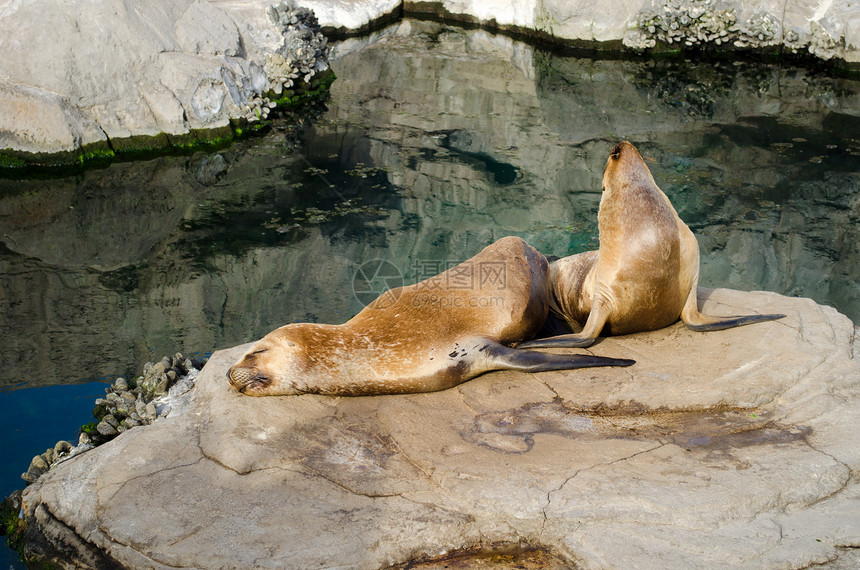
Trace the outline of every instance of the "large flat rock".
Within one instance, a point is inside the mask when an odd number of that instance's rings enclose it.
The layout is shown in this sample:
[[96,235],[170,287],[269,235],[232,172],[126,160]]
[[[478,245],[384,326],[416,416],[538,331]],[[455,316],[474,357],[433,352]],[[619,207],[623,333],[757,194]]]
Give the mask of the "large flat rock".
[[59,464],[24,492],[25,509],[31,533],[39,532],[81,567],[118,564],[136,568],[377,568],[465,548],[501,543],[541,545],[579,567],[800,567],[832,561],[846,563],[860,542],[860,404],[860,368],[854,354],[855,328],[848,318],[808,300],[767,293],[699,290],[707,313],[784,312],[783,320],[712,333],[694,333],[679,324],[654,332],[602,339],[590,351],[602,355],[636,358],[635,366],[535,374],[492,372],[448,391],[416,395],[340,398],[317,396],[250,398],[230,390],[224,374],[246,346],[217,352],[202,371],[186,404],[150,426],[135,428],[96,449]]

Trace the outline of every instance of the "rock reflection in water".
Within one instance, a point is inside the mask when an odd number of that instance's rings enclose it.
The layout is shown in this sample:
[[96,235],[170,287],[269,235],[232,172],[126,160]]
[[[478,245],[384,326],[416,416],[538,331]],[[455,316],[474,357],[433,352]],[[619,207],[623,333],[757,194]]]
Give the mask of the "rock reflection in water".
[[860,320],[858,212],[860,208],[860,82],[777,65],[604,60],[552,55],[503,36],[407,20],[369,38],[348,40],[337,46],[333,66],[338,76],[326,107],[311,122],[278,124],[269,135],[216,153],[121,164],[59,180],[0,181],[0,387],[23,382],[33,385],[77,382],[87,377],[121,374],[165,353],[204,351],[250,341],[289,321],[343,322],[362,307],[351,290],[355,270],[366,260],[390,260],[410,283],[469,256],[503,235],[519,235],[547,254],[563,255],[596,248],[601,176],[608,149],[620,139],[631,139],[649,160],[655,178],[696,233],[702,248],[702,285],[769,290],[811,297]]

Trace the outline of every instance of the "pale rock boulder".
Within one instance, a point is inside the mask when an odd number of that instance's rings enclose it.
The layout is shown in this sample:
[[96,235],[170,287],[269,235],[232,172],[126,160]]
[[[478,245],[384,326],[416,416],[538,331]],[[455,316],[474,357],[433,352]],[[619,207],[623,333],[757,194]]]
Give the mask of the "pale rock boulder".
[[298,4],[313,10],[323,27],[345,32],[353,32],[368,28],[378,21],[388,18],[402,10],[403,0],[300,0]]
[[631,22],[635,20],[636,15],[642,8],[643,3],[639,1],[609,0],[598,2],[587,2],[583,1],[571,2],[563,0],[545,0],[538,3],[536,9],[538,16],[537,30],[546,32],[552,36],[560,38],[602,42],[609,41],[616,41],[623,38]]
[[[0,18],[5,32],[0,36],[0,52],[6,54],[0,61],[0,148],[39,154],[72,151],[85,145],[141,135],[181,135],[196,129],[208,129],[226,126],[231,118],[239,118],[249,89],[258,94],[267,87],[264,70],[265,56],[283,46],[282,35],[265,14],[272,1],[223,2],[200,0],[107,0],[79,2],[0,2]],[[247,86],[242,96],[236,97],[236,86]]]
[[37,153],[54,149],[70,149],[80,147],[84,142],[105,141],[104,133],[98,124],[64,97],[48,90],[26,85],[14,85],[0,81],[0,148],[11,148],[33,153]]
[[182,52],[189,53],[242,57],[241,39],[236,23],[224,12],[209,2],[197,0],[190,5],[176,22],[173,27],[177,45]]
[[[137,3],[120,0],[109,0],[105,2],[58,3],[48,6],[39,2],[7,2],[2,17],[6,31],[0,39],[2,53],[14,53],[17,57],[4,57],[0,63],[0,80],[7,87],[26,86],[53,94],[63,107],[78,112],[69,112],[65,129],[59,123],[50,130],[15,113],[1,101],[0,114],[11,126],[0,131],[0,148],[12,147],[6,140],[24,138],[31,144],[18,150],[52,152],[71,150],[79,146],[113,137],[177,131],[169,127],[181,122],[171,113],[166,116],[156,115],[141,95],[147,93],[157,109],[175,110],[179,107],[163,101],[172,97],[170,93],[154,87],[159,74],[148,74],[159,53],[179,51],[171,31],[191,2],[164,2],[154,10],[135,9]],[[88,122],[97,124],[99,128],[85,128]],[[62,136],[63,130],[80,136]],[[58,128],[61,136],[54,135]]]
[[588,352],[637,359],[635,366],[528,374],[508,371],[489,373],[442,393],[344,398],[315,396],[251,398],[230,390],[224,374],[249,345],[217,352],[202,371],[185,405],[149,426],[131,429],[103,446],[58,464],[25,490],[23,497],[31,550],[53,558],[63,567],[193,568],[382,567],[498,543],[541,545],[580,568],[796,568],[831,563],[833,568],[851,567],[860,543],[860,447],[860,368],[855,355],[856,329],[846,317],[810,301],[762,292],[699,290],[704,311],[714,314],[787,313],[783,320],[711,333],[695,333],[678,324],[653,332],[603,339]]

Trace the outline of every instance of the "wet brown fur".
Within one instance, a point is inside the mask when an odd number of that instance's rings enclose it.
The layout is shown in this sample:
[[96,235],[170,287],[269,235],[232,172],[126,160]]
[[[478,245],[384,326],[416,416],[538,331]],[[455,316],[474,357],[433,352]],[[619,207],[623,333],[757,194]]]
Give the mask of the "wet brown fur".
[[603,175],[603,192],[598,215],[599,249],[560,259],[550,266],[551,309],[554,314],[567,321],[573,330],[583,329],[579,333],[526,343],[521,347],[560,346],[589,346],[599,334],[624,334],[657,329],[670,325],[680,319],[694,330],[713,330],[779,318],[785,315],[757,315],[742,317],[712,317],[699,313],[696,294],[699,274],[699,248],[694,234],[678,215],[668,198],[657,185],[641,155],[631,143],[623,141],[611,150]]

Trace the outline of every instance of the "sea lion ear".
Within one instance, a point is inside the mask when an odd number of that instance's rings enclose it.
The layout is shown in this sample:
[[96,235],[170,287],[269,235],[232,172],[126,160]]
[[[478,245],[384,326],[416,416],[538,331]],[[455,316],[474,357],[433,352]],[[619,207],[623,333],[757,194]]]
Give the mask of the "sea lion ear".
[[610,153],[610,157],[614,159],[618,159],[620,157],[622,149],[624,142],[616,144],[611,150]]

